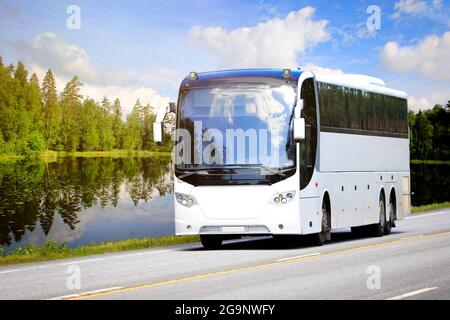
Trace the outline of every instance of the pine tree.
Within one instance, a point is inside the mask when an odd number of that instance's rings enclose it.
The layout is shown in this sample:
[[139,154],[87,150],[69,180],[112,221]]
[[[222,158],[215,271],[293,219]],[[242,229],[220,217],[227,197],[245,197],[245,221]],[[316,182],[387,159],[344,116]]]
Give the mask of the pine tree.
[[46,149],[52,148],[59,149],[56,148],[60,141],[59,137],[61,122],[62,113],[60,103],[59,105],[56,86],[56,81],[54,76],[50,68],[47,72],[43,81],[42,89],[43,107],[42,111],[43,113],[42,117],[43,119],[43,132],[44,138],[46,142]]
[[27,97],[28,93],[28,73],[23,63],[19,61],[14,73],[14,88],[15,102],[13,127],[15,138],[13,142],[15,146],[15,151],[20,154],[24,154],[28,152],[27,141],[27,136],[31,133],[32,121],[28,108],[28,101]]
[[155,116],[152,111],[151,107],[148,103],[142,110],[142,149],[145,150],[151,150],[154,145],[153,138],[153,123],[155,120]]
[[4,147],[3,145],[4,152],[13,152],[14,141],[16,137],[15,124],[16,105],[15,88],[15,82],[13,77],[14,73],[14,66],[10,64],[7,68],[3,67],[0,70],[0,132],[2,133]]
[[22,87],[25,87],[28,81],[28,73],[25,68],[24,64],[20,61],[19,61],[16,69],[14,74],[14,78],[17,80]]
[[141,116],[142,108],[141,104],[139,100],[138,100],[133,108],[132,112],[128,115],[127,120],[125,127],[124,146],[127,150],[141,150],[142,146],[142,129]]
[[113,106],[108,98],[107,99],[106,95],[102,101],[101,106],[102,108],[107,114],[112,115],[113,113]]
[[66,151],[77,151],[80,143],[80,121],[82,98],[80,92],[82,84],[80,81],[79,77],[75,76],[72,80],[67,83],[61,97],[62,119],[62,125],[60,134],[62,139],[62,143]]
[[100,149],[100,136],[99,132],[101,129],[101,125],[99,122],[99,117],[102,112],[97,106],[95,101],[91,99],[86,99],[83,103],[82,107],[82,111],[80,115],[80,121],[79,125],[80,129],[80,151],[95,151]]
[[123,143],[124,125],[122,120],[122,116],[121,105],[120,101],[118,98],[114,101],[113,108],[113,127],[114,139],[115,143],[114,148],[118,149],[122,149],[123,147]]
[[415,122],[413,128],[412,127],[415,148],[416,154],[417,159],[424,160],[428,158],[428,156],[432,149],[432,143],[433,127],[430,122],[422,111],[419,111],[416,116]]
[[43,105],[42,104],[42,94],[40,90],[40,86],[39,81],[37,76],[34,72],[30,79],[28,94],[28,110],[31,114],[32,124],[33,131],[36,131],[42,134],[43,123],[42,110]]

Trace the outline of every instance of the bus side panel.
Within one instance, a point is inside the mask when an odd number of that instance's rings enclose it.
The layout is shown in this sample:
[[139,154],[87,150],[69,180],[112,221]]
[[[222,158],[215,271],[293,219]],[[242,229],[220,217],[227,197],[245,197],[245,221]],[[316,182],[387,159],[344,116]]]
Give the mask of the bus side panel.
[[395,172],[402,171],[409,172],[409,143],[408,139],[349,134],[320,132],[320,152],[321,156],[319,160],[320,172]]
[[302,234],[308,234],[317,233],[321,231],[321,220],[322,216],[321,209],[321,198],[317,197],[311,198],[300,198],[300,208],[301,226]]
[[[384,190],[386,198],[386,210],[389,203],[391,190],[395,190],[397,220],[401,220],[403,216],[401,199],[402,195],[402,178],[409,174],[402,172],[327,172],[318,174],[318,179],[322,187],[322,193],[328,192],[331,204],[331,211],[332,229],[338,229],[373,224],[377,223],[379,219],[379,199],[381,190]],[[316,204],[320,208],[321,203]]]

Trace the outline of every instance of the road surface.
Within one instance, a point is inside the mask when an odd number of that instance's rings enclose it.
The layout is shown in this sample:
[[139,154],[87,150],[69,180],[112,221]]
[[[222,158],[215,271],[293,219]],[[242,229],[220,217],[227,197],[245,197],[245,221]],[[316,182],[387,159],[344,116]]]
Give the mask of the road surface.
[[333,241],[321,248],[303,244],[285,245],[268,238],[226,242],[221,251],[204,251],[199,244],[194,244],[171,247],[101,255],[65,260],[0,267],[0,299],[231,299],[450,299],[450,208],[430,213],[411,217],[399,222],[391,235],[380,238],[355,238],[348,229],[333,233]]

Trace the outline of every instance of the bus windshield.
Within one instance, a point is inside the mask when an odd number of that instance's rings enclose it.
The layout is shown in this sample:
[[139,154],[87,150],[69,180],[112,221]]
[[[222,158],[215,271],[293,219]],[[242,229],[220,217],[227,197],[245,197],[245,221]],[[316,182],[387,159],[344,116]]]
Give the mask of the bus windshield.
[[182,155],[182,160],[176,163],[176,169],[195,170],[215,169],[231,167],[235,168],[252,167],[264,168],[268,170],[267,174],[276,174],[281,170],[295,167],[295,145],[292,141],[292,121],[293,111],[297,98],[296,86],[282,81],[277,86],[272,83],[265,83],[211,84],[206,87],[192,88],[182,88],[180,93],[177,129],[180,134],[176,151],[176,155]]

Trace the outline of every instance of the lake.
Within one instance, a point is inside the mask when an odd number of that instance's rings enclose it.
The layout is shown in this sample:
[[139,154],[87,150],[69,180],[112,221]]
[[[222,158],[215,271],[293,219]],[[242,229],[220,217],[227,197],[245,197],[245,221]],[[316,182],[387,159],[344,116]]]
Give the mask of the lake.
[[158,237],[174,234],[171,157],[153,157],[145,158],[61,158],[57,161],[49,163],[41,162],[18,162],[0,163],[0,244],[6,252],[24,243],[43,244],[48,240],[67,243],[70,247],[97,242],[114,241],[131,238]]
[[[30,161],[0,162],[0,245],[6,252],[24,243],[43,244],[48,240],[67,243],[70,247],[97,242],[115,241],[129,238],[158,237],[174,234],[173,193],[172,187],[173,171],[171,164],[171,157],[147,157],[131,158],[61,158],[54,162]],[[448,201],[450,188],[449,181],[450,165],[411,165],[412,175],[412,202],[415,206],[430,203]]]

